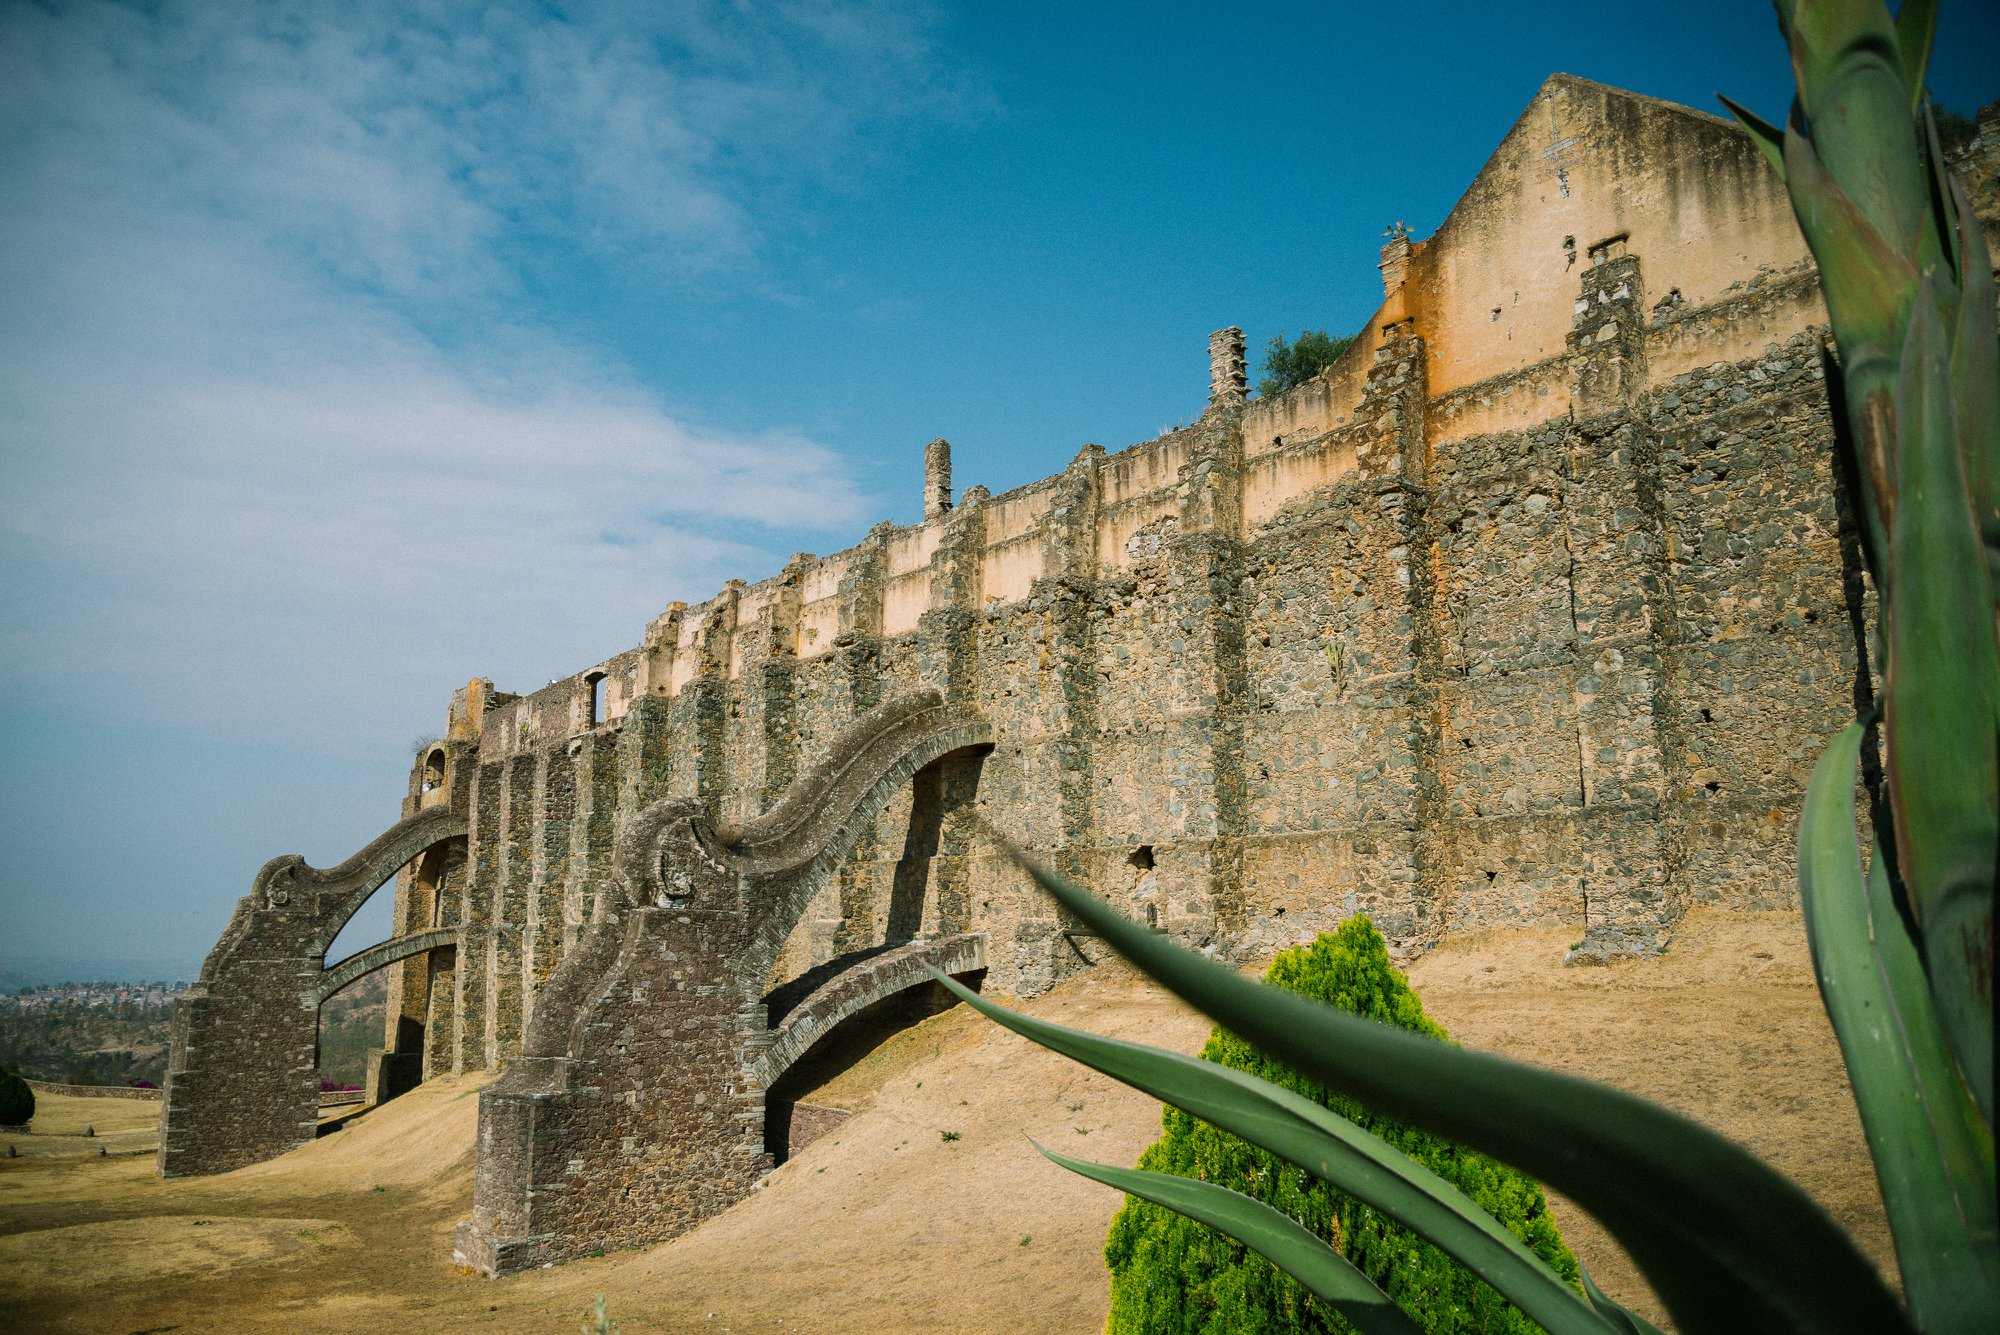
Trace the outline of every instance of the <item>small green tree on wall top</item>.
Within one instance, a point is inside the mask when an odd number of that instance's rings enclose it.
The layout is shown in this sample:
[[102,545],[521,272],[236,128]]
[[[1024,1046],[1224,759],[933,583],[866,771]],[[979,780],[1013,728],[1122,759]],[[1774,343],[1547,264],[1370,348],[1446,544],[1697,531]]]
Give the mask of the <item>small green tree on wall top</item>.
[[1268,345],[1262,369],[1264,373],[1258,383],[1258,393],[1267,398],[1305,383],[1339,358],[1353,341],[1352,337],[1331,338],[1324,330],[1304,330],[1295,341],[1288,341],[1283,332],[1273,336]]

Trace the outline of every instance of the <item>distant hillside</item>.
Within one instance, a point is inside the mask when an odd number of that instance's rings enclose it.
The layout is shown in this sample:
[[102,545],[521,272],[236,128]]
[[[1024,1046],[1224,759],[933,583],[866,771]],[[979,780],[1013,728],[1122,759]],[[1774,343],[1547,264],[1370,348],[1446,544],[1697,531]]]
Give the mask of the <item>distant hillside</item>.
[[[32,1078],[86,1084],[122,1084],[143,1079],[159,1085],[164,1079],[172,1005],[67,999],[41,1010],[0,1005],[0,1060]],[[321,1013],[321,1078],[335,1084],[360,1086],[364,1083],[366,1050],[382,1045],[386,975],[379,973],[367,976],[328,1002]],[[19,993],[21,984],[6,991]]]

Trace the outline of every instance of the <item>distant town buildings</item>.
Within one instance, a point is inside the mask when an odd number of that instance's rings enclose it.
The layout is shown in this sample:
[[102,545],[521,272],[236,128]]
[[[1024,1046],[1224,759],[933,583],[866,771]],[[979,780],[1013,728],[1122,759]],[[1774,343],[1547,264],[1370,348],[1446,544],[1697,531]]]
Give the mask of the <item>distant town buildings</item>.
[[0,994],[0,1015],[27,1015],[51,1012],[67,1008],[105,1009],[117,1014],[140,1013],[169,1006],[190,986],[185,980],[120,983],[103,981],[73,982],[37,987],[23,987],[13,994]]

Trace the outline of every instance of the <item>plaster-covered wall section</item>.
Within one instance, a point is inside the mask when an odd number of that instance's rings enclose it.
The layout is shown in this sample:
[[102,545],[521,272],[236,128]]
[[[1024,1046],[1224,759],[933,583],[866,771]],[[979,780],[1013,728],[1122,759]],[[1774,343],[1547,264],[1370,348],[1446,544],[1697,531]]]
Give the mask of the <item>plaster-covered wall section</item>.
[[[1443,439],[1532,426],[1570,412],[1564,365],[1578,273],[1596,261],[1625,253],[1644,254],[1654,324],[1670,327],[1693,313],[1721,306],[1691,337],[1667,335],[1654,342],[1660,372],[1675,374],[1710,362],[1739,360],[1824,318],[1808,256],[1780,182],[1744,133],[1722,118],[1565,75],[1554,75],[1541,89],[1436,233],[1392,258],[1396,243],[1384,248],[1385,299],[1342,360],[1303,387],[1249,406],[1243,422],[1247,460],[1350,424],[1368,367],[1387,329],[1403,322],[1426,344],[1428,390],[1443,402],[1428,428]],[[1316,474],[1294,468],[1258,479],[1260,519],[1314,484]],[[1754,314],[1737,309],[1736,299],[1752,289],[1782,287],[1791,300],[1766,303]]]
[[1687,306],[1704,306],[1762,274],[1789,271],[1809,261],[1781,183],[1746,135],[1722,118],[1562,74],[1546,82],[1436,233],[1411,258],[1412,313],[1428,351],[1427,376],[1432,394],[1444,394],[1562,354],[1571,326],[1577,272],[1592,262],[1592,250],[1621,239],[1627,252],[1644,256],[1648,290],[1658,300],[1676,291]]

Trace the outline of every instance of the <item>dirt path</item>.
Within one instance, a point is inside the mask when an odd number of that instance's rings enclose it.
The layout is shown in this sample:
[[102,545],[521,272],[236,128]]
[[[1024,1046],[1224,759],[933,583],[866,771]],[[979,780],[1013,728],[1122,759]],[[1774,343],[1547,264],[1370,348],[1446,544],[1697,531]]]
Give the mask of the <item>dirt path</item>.
[[[570,1332],[598,1292],[626,1332],[1091,1332],[1101,1328],[1107,1299],[1100,1244],[1119,1197],[1042,1162],[1027,1138],[1105,1161],[1130,1163],[1158,1131],[1157,1104],[998,1030],[959,1007],[902,1032],[810,1095],[810,1101],[854,1109],[853,1118],[774,1174],[748,1201],[675,1243],[487,1282],[449,1265],[451,1227],[469,1209],[477,1082],[436,1082],[281,1160],[219,1177],[159,1182],[147,1157],[0,1157],[0,1330],[149,1334],[258,1331],[368,1335],[391,1331]],[[1590,969],[1561,968],[1562,933],[1515,932],[1453,942],[1410,970],[1428,1008],[1463,1042],[1620,1084],[1716,1125],[1803,1182],[1893,1275],[1887,1237],[1843,1071],[1812,986],[1796,916],[1699,913],[1665,958]],[[1059,1021],[1192,1052],[1208,1026],[1146,983],[1106,967],[1025,1007]],[[1605,1288],[1658,1316],[1631,1267],[1585,1216],[1558,1203],[1566,1234]],[[46,1117],[68,1124],[76,1104],[97,1101],[48,1099]]]

